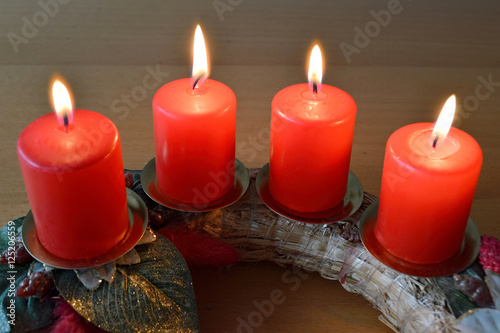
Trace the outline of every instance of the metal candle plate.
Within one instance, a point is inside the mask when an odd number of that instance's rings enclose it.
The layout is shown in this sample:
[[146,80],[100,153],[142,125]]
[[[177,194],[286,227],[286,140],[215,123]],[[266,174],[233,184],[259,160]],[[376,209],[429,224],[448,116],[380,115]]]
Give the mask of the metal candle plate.
[[151,199],[160,204],[169,208],[180,211],[193,212],[201,212],[210,211],[228,206],[239,200],[248,189],[250,178],[248,170],[238,159],[235,159],[235,181],[233,187],[228,192],[218,199],[203,204],[187,203],[179,201],[170,197],[160,189],[157,183],[155,157],[145,165],[145,166],[141,174],[141,183],[145,192]]
[[256,181],[257,192],[264,203],[274,212],[284,217],[297,221],[311,223],[330,223],[342,220],[348,217],[358,210],[363,201],[363,191],[362,186],[358,178],[351,172],[349,172],[346,194],[342,203],[330,209],[319,212],[298,212],[283,205],[272,196],[269,190],[269,163],[261,168],[257,176]]
[[445,261],[434,264],[419,264],[408,262],[393,255],[386,250],[378,241],[375,235],[374,230],[378,213],[378,200],[366,209],[360,220],[360,234],[363,244],[370,253],[381,262],[387,266],[399,272],[413,276],[424,277],[434,277],[447,276],[461,271],[468,267],[476,258],[479,252],[480,244],[480,234],[474,222],[469,218],[466,228],[462,246],[458,253]]
[[122,256],[135,246],[142,237],[146,229],[148,221],[148,213],[147,208],[142,199],[133,191],[127,188],[127,202],[129,210],[130,226],[127,232],[121,242],[109,251],[97,257],[89,259],[68,259],[60,258],[46,250],[38,240],[35,222],[31,210],[27,214],[22,225],[22,240],[27,250],[34,258],[43,263],[56,268],[67,269],[80,269],[94,267],[102,265],[112,261]]

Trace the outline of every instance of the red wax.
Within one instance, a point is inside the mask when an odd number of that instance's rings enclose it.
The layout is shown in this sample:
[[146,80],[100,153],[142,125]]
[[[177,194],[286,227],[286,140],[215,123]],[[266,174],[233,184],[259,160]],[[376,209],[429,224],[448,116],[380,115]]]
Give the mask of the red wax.
[[17,150],[28,197],[33,215],[39,240],[48,251],[64,259],[74,259],[93,258],[108,251],[122,239],[129,226],[128,211],[122,158],[119,134],[115,126],[109,119],[95,112],[84,110],[75,110],[72,124],[66,129],[58,121],[55,114],[48,114],[34,121],[25,128],[18,139]]
[[460,250],[462,243],[482,162],[482,153],[478,144],[470,135],[456,128],[452,128],[442,143],[434,151],[429,141],[434,123],[419,123],[406,126],[393,133],[387,143],[383,172],[378,216],[375,231],[378,241],[393,255],[410,262],[424,264],[437,263],[447,260]]
[[296,211],[309,212],[317,212],[332,208],[341,202],[345,196],[348,176],[356,112],[356,104],[350,95],[340,89],[323,84],[318,94],[314,95],[310,90],[308,84],[298,84],[286,88],[277,93],[272,102],[270,169],[269,189],[273,197],[282,204]]
[[236,114],[236,97],[231,89],[218,81],[208,79],[199,87],[192,89],[191,78],[177,80],[166,84],[158,90],[153,99],[153,107],[156,167],[158,186],[165,194],[174,199],[183,202],[196,204],[201,208],[209,202],[219,198],[230,190],[234,184],[235,136]]

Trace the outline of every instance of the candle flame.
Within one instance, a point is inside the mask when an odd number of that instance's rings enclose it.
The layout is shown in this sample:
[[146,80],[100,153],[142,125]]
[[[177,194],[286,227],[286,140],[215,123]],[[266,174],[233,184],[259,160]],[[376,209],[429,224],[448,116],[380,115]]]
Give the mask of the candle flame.
[[58,120],[61,125],[68,127],[72,123],[73,117],[73,105],[71,96],[66,86],[61,79],[55,79],[52,85],[52,105],[55,112]]
[[322,76],[322,58],[320,49],[318,45],[315,45],[311,52],[309,63],[308,76],[309,85],[312,92],[315,93],[319,92],[321,90]]
[[197,25],[195,32],[194,41],[193,63],[191,83],[193,88],[198,87],[205,81],[209,73],[208,69],[208,65],[207,52],[203,35],[200,25]]
[[434,127],[433,131],[431,135],[430,141],[433,148],[436,148],[438,141],[444,139],[447,135],[451,127],[453,120],[455,112],[456,106],[456,99],[455,95],[451,95],[446,102]]

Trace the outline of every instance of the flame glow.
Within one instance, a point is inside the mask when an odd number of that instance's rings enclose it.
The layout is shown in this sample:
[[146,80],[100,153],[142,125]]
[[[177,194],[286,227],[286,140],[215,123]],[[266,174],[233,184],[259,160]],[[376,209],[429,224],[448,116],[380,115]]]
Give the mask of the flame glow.
[[310,88],[315,94],[321,90],[322,76],[322,58],[320,49],[318,45],[315,45],[311,52],[309,63],[308,74],[308,79]]
[[456,106],[456,100],[455,95],[451,95],[446,102],[435,125],[430,139],[431,144],[435,149],[439,140],[445,139],[451,127],[454,117]]
[[195,86],[200,86],[207,78],[209,73],[208,68],[208,64],[207,53],[202,31],[199,25],[196,28],[194,39],[193,65],[191,82],[194,90]]
[[73,105],[72,101],[71,96],[66,86],[59,79],[55,79],[52,85],[52,104],[58,120],[60,124],[66,127],[72,123],[73,117]]

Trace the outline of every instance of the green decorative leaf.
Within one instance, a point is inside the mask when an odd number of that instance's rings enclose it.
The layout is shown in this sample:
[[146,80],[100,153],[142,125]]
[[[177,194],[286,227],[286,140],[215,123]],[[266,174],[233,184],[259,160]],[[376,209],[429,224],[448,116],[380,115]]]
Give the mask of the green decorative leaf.
[[467,296],[463,294],[460,290],[455,284],[453,280],[453,276],[448,276],[444,277],[439,277],[435,279],[438,285],[445,294],[450,306],[453,313],[456,318],[458,318],[463,314],[470,310],[477,308],[477,306],[469,300]]
[[[53,301],[48,298],[42,300],[35,297],[30,297],[29,299],[16,297],[14,294],[14,289],[10,288],[10,283],[3,291],[0,297],[0,301],[2,305],[0,308],[0,332],[26,332],[42,328],[48,325],[52,322],[52,315],[54,307]],[[14,278],[10,281],[15,281],[16,287],[27,275],[29,264],[25,264],[16,268],[17,273],[11,274],[3,269],[0,275],[0,279],[9,281],[7,278]],[[1,265],[2,270],[5,265]]]
[[87,290],[77,278],[73,271],[58,270],[54,271],[56,285],[59,291],[69,304],[86,319],[103,329],[112,332],[198,332],[199,328],[193,287],[191,277],[187,266],[178,250],[164,236],[158,235],[157,240],[153,243],[137,246],[136,250],[141,258],[141,263],[134,265],[117,267],[115,279],[112,283],[104,282],[94,291]]

